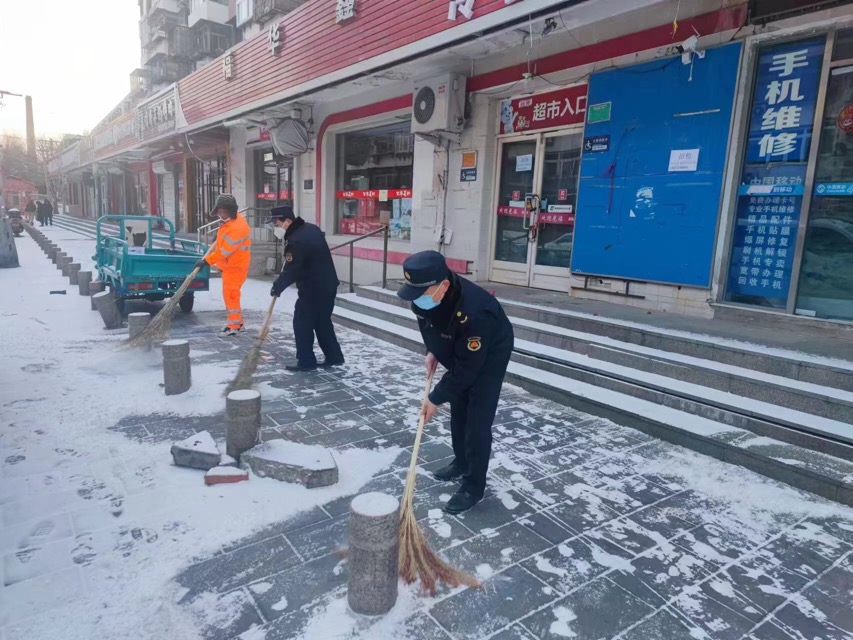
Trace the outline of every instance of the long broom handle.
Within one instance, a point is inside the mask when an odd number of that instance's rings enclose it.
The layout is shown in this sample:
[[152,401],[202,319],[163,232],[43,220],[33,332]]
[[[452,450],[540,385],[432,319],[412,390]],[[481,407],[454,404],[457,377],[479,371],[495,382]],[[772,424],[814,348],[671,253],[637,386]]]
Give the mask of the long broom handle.
[[424,398],[422,402],[418,426],[407,478],[404,496],[404,503],[411,501],[414,490],[418,454],[425,422],[425,414],[424,409],[429,396],[432,384],[433,372],[429,372],[427,376],[425,388]]

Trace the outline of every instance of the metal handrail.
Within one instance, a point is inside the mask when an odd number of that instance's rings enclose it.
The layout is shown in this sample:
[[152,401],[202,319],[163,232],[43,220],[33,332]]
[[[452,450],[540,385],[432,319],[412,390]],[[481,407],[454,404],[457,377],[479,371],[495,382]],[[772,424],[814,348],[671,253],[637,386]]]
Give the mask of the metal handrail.
[[346,246],[350,246],[349,257],[349,292],[354,294],[354,284],[353,280],[354,266],[354,244],[360,241],[377,235],[383,232],[383,258],[382,285],[383,289],[386,288],[387,280],[388,246],[390,226],[384,225],[379,228],[367,234],[354,238],[329,249],[333,252]]

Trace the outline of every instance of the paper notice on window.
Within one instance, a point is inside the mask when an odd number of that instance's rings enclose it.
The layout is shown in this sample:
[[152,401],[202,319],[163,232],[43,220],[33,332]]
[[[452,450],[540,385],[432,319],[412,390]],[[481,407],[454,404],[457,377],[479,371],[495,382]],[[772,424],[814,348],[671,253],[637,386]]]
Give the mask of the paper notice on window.
[[699,149],[683,149],[681,150],[672,150],[670,155],[669,166],[669,172],[692,172],[697,170],[699,154]]
[[525,155],[521,155],[516,157],[516,172],[520,172],[531,171],[533,168],[533,154],[527,154]]

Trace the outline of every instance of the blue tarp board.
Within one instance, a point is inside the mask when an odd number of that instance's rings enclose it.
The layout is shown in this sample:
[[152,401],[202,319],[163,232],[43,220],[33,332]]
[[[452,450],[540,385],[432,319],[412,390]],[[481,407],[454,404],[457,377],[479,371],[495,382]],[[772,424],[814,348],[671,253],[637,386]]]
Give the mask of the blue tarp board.
[[703,59],[694,56],[693,64],[683,64],[680,56],[592,75],[589,85],[589,104],[612,102],[610,121],[586,124],[584,138],[610,137],[608,150],[584,154],[582,160],[572,264],[574,273],[705,287],[709,284],[741,44],[736,43],[708,50]]

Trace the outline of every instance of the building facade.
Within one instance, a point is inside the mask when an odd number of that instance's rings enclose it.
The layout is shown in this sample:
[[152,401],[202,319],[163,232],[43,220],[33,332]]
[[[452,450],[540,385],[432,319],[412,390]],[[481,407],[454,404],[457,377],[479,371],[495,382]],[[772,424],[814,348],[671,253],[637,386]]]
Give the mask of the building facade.
[[[255,271],[275,269],[276,245],[262,221],[275,202],[292,202],[301,216],[322,226],[332,247],[388,226],[389,275],[397,278],[406,255],[425,249],[442,250],[454,269],[473,278],[561,292],[655,310],[709,316],[726,307],[845,321],[853,320],[853,177],[846,150],[853,123],[853,13],[849,2],[733,0],[625,0],[621,2],[524,0],[426,0],[417,3],[382,0],[236,1],[227,14],[240,43],[104,124],[91,137],[91,156],[68,149],[51,166],[69,182],[92,183],[87,216],[130,211],[166,216],[183,232],[203,227],[212,197],[223,189],[234,193],[256,228],[259,256]],[[381,276],[385,242],[379,234],[353,245],[354,282],[376,282]],[[341,278],[349,278],[349,247],[335,252]]]

